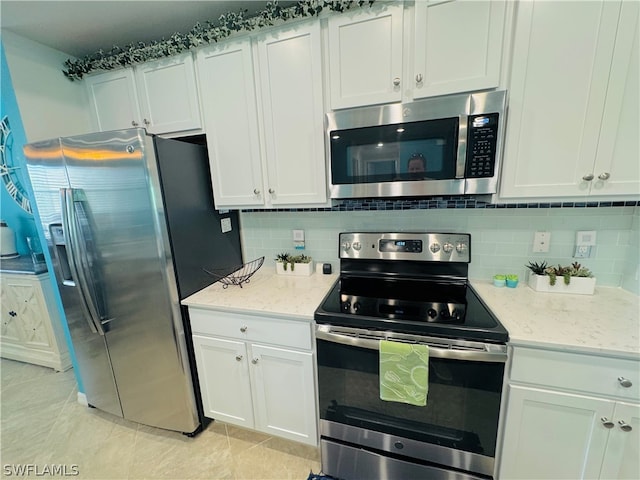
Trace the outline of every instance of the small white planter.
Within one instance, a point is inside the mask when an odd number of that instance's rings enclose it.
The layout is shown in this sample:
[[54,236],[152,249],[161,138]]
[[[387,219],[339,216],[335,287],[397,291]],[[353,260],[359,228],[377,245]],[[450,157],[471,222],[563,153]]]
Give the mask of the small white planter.
[[293,269],[291,263],[287,263],[287,268],[285,271],[283,262],[276,262],[276,273],[280,275],[299,276],[309,276],[313,273],[314,267],[314,262],[310,261],[309,263],[294,263],[295,267]]
[[557,277],[556,282],[553,286],[549,284],[549,276],[543,275],[530,274],[529,276],[528,283],[529,287],[538,292],[556,293],[593,295],[597,278],[590,277],[572,277],[569,285],[564,284],[564,278],[560,276]]

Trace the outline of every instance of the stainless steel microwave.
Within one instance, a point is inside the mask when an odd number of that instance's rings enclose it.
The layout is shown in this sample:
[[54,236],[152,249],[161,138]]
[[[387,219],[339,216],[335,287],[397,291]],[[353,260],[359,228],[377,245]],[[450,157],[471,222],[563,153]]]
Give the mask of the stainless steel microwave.
[[331,198],[410,197],[441,195],[486,194],[496,193],[505,125],[506,91],[492,91],[436,97],[409,103],[357,108],[327,113],[327,136],[331,183]]

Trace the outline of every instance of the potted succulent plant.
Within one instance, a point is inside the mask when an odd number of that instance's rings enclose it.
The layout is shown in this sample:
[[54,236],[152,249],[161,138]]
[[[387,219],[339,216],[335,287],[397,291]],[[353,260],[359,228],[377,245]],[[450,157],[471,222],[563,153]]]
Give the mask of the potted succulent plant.
[[493,282],[494,286],[499,287],[504,287],[506,283],[506,279],[505,275],[501,274],[495,274],[493,278]]
[[559,264],[556,266],[549,266],[544,261],[540,263],[532,262],[525,266],[532,272],[529,276],[528,284],[532,289],[542,292],[583,294],[593,294],[595,287],[596,280],[590,270],[576,262],[568,266],[563,266]]
[[310,276],[313,272],[313,263],[312,258],[304,254],[294,255],[287,253],[281,253],[276,256],[276,273],[283,275]]
[[510,288],[514,288],[518,286],[519,279],[518,275],[514,274],[507,274],[506,277],[506,286]]

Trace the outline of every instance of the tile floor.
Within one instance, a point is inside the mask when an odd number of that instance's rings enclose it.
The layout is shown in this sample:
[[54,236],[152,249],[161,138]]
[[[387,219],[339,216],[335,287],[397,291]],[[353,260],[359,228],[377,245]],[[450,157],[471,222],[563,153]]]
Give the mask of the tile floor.
[[180,434],[136,424],[78,404],[74,375],[71,370],[63,373],[55,372],[51,369],[9,360],[0,359],[0,462],[3,478],[17,478],[9,469],[13,465],[35,465],[40,474],[32,474],[33,478],[52,478],[42,475],[44,467],[63,464],[70,473],[76,465],[79,479],[219,479],[242,480],[275,479],[306,480],[311,470],[316,474],[320,469],[318,449],[213,421],[201,434],[191,439]]

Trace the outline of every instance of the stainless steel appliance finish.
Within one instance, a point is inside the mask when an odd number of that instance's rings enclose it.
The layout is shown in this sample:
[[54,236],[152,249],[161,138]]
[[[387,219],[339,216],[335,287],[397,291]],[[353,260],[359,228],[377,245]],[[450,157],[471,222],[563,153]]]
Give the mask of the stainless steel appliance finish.
[[[469,479],[488,478],[493,475],[499,413],[507,351],[508,333],[480,300],[467,282],[468,264],[471,260],[471,236],[463,233],[399,232],[348,232],[339,235],[340,278],[315,312],[322,466],[326,474],[345,480],[365,478],[394,479],[398,478]],[[379,395],[379,345],[382,340],[429,346],[429,388],[425,407],[380,400]]]
[[[326,114],[327,154],[331,172],[330,198],[340,199],[349,198],[372,198],[475,194],[496,194],[501,161],[503,134],[505,130],[506,91],[489,91],[439,97],[413,102],[341,110]],[[395,173],[401,173],[398,159],[385,154],[380,158],[376,151],[383,145],[374,140],[379,129],[390,126],[398,127],[398,132],[412,122],[451,120],[455,121],[444,140],[453,144],[450,157],[444,159],[448,173],[432,178],[421,178],[404,175],[396,175],[392,178],[369,178],[365,175],[358,179],[351,177],[344,179],[336,172],[351,168],[343,164],[346,160],[336,153],[333,142],[356,129],[369,129],[372,149],[362,155],[375,157],[358,160],[366,164],[385,161],[395,163]],[[475,125],[474,116],[497,115],[497,124],[484,134],[485,125]],[[395,138],[385,137],[388,142],[395,145],[402,143],[402,134],[398,134]],[[489,173],[482,172],[482,165],[490,165]],[[429,136],[428,128],[419,127]],[[480,172],[476,172],[476,165],[480,165]]]
[[[192,350],[185,310],[179,300],[214,282],[201,269],[205,266],[222,268],[242,264],[237,230],[223,235],[220,230],[220,217],[214,208],[209,181],[208,160],[205,147],[148,135],[141,128],[49,140],[26,145],[24,150],[39,215],[54,265],[54,270],[72,340],[83,391],[90,405],[115,415],[144,424],[190,434],[197,432],[203,418],[194,389],[197,385],[191,367]],[[237,227],[237,216],[233,216],[232,223]]]

